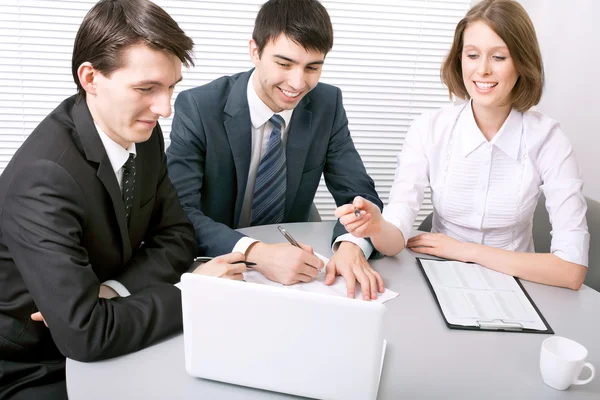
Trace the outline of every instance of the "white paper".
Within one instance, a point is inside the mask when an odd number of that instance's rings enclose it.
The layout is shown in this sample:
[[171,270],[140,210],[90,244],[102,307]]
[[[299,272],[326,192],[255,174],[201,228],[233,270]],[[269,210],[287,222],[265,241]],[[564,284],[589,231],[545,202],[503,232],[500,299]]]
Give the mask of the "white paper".
[[[347,297],[347,290],[345,280],[342,276],[337,276],[333,284],[329,285],[325,285],[325,267],[318,274],[316,278],[312,281],[307,283],[302,282],[287,286],[270,280],[256,270],[251,270],[244,273],[244,280],[247,282],[284,287],[297,290],[302,290],[310,292],[336,296]],[[369,301],[383,303],[398,296],[397,293],[386,288],[383,293],[379,293],[377,298]],[[355,289],[355,299],[362,299],[362,291],[359,283],[357,281]],[[323,261],[325,265],[329,262],[329,259],[317,253],[314,254]]]
[[547,329],[545,325],[524,292],[513,277],[481,266],[477,264],[471,264],[454,261],[420,260],[435,292],[445,317],[450,324],[466,326],[484,326],[501,328],[504,326],[508,328],[521,326],[528,329],[543,330]]

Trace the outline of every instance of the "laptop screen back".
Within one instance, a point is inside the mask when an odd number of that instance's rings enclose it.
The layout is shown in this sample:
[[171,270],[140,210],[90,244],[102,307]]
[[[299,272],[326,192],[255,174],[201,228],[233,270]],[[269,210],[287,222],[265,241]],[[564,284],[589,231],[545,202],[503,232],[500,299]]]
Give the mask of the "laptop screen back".
[[182,277],[182,293],[185,355],[187,372],[193,376],[235,384],[303,396],[326,399],[376,399],[382,359],[383,334],[382,329],[385,308],[382,304],[249,283],[184,273]]

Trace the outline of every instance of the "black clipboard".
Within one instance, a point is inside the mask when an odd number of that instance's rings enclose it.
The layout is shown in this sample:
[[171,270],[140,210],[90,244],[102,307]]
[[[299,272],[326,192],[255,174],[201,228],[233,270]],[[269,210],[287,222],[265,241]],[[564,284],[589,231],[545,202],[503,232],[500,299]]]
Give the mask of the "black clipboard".
[[[554,332],[522,284],[519,279],[513,277],[523,292],[546,327],[546,330],[537,330],[528,328],[524,328],[518,324],[505,323],[499,324],[494,324],[493,321],[485,321],[490,324],[481,324],[478,326],[470,326],[458,325],[449,323],[441,307],[441,305],[434,289],[421,262],[422,257],[415,257],[419,266],[435,300],[439,310],[448,328],[452,329],[480,331],[503,332],[530,333],[554,334]],[[434,259],[428,259],[428,260],[444,262],[454,260]]]

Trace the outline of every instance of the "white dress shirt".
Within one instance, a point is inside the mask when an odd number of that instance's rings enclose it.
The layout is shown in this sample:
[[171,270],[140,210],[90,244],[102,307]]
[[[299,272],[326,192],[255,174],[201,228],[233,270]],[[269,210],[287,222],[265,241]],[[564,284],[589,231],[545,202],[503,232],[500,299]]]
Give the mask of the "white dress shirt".
[[[254,191],[257,173],[260,161],[267,149],[268,143],[273,127],[269,120],[275,114],[258,96],[254,88],[253,81],[255,72],[253,72],[249,80],[247,87],[247,94],[251,123],[252,144],[250,164],[247,183],[239,223],[239,228],[250,226]],[[360,247],[367,258],[371,255],[373,249],[369,242],[364,239],[360,239],[355,237],[350,234],[345,234],[338,237],[333,245],[333,250],[337,249],[338,243],[342,241],[350,241],[356,244]],[[282,141],[284,148],[287,142],[287,137],[289,129],[289,125],[293,114],[293,110],[285,110],[278,113],[284,120],[284,125],[282,128]],[[236,244],[231,252],[240,252],[245,254],[250,245],[258,241],[258,240],[248,237],[243,237]]]
[[106,152],[118,182],[120,188],[122,189],[123,173],[123,167],[127,161],[130,154],[136,155],[136,150],[135,143],[133,143],[126,149],[114,141],[105,134],[99,126],[95,124],[97,130]]
[[[136,155],[136,150],[135,143],[132,143],[127,150],[107,136],[99,126],[95,124],[97,130],[106,152],[118,182],[120,188],[122,189],[123,173],[123,167],[128,159],[130,154]],[[119,282],[115,280],[109,280],[102,283],[103,284],[110,287],[122,297],[130,296],[130,292]]]
[[530,111],[522,113],[513,109],[497,134],[488,142],[476,124],[471,105],[467,103],[424,114],[415,120],[407,136],[402,152],[398,157],[398,164],[388,206],[384,207],[383,217],[401,230],[406,241],[422,202],[425,188],[431,186],[434,211],[432,230],[460,240],[520,252],[534,252],[532,233],[533,215],[540,193],[544,193],[552,227],[551,253],[567,261],[588,266],[589,235],[585,215],[587,207],[582,191],[583,181],[570,143],[557,122],[537,112]]

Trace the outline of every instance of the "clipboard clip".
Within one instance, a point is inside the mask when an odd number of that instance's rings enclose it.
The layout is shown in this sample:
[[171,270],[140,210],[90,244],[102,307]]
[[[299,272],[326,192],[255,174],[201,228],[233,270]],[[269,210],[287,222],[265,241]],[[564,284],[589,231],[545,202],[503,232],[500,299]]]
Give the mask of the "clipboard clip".
[[523,330],[523,325],[517,322],[508,322],[501,319],[496,319],[492,320],[476,320],[477,324],[480,329],[491,330],[506,330],[519,331]]

